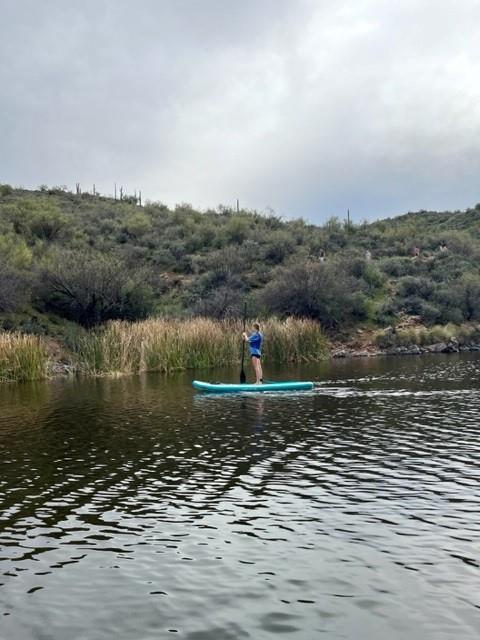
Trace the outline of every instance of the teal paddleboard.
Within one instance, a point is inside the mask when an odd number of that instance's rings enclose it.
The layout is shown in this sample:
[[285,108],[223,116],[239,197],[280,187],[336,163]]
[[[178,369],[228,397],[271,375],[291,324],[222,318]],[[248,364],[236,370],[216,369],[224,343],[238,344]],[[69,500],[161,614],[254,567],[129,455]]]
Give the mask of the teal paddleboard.
[[192,383],[195,389],[208,392],[254,392],[277,391],[289,391],[312,390],[314,386],[313,382],[274,382],[264,383],[260,385],[252,384],[234,384],[212,383],[194,380]]

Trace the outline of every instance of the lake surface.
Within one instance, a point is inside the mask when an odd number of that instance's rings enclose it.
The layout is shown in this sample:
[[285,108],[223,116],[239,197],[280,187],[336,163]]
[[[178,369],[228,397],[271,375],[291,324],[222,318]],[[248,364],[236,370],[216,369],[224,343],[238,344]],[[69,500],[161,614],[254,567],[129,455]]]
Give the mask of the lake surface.
[[[204,396],[191,389],[191,374],[74,381],[64,380],[0,387],[0,639],[5,640],[145,640],[175,637],[191,640],[291,639],[472,640],[480,633],[480,356],[462,355],[344,360],[287,371],[268,371],[271,378],[317,379],[321,385],[313,393]],[[202,379],[237,381],[238,371],[196,372]]]

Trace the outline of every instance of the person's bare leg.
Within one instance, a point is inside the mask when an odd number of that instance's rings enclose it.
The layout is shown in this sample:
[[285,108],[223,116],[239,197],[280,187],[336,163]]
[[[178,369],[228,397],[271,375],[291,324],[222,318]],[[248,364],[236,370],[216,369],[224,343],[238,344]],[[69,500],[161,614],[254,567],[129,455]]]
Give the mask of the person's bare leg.
[[254,368],[256,379],[256,384],[261,384],[262,380],[262,370],[261,366],[260,359],[255,357],[252,357],[252,363]]
[[258,380],[257,365],[257,360],[256,358],[252,356],[251,361],[252,359],[252,364],[254,371],[256,380],[256,384]]

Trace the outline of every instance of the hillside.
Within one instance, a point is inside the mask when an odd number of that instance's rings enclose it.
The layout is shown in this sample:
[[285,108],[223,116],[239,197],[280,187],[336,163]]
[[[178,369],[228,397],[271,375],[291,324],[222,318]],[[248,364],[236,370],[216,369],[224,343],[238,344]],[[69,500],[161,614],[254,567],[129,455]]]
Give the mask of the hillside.
[[[153,316],[188,317],[198,315],[220,318],[240,315],[245,299],[251,315],[303,316],[318,319],[329,332],[336,335],[351,331],[354,326],[378,327],[396,323],[406,315],[416,315],[423,324],[458,323],[480,319],[480,205],[466,211],[409,213],[392,219],[355,225],[333,218],[320,227],[301,220],[283,221],[278,216],[225,208],[200,212],[185,204],[171,209],[160,203],[137,204],[133,196],[119,200],[86,194],[74,194],[59,188],[28,191],[0,184],[0,327],[63,336],[76,331],[79,326],[87,328],[114,318],[138,319]],[[413,247],[419,248],[419,256],[413,257]]]

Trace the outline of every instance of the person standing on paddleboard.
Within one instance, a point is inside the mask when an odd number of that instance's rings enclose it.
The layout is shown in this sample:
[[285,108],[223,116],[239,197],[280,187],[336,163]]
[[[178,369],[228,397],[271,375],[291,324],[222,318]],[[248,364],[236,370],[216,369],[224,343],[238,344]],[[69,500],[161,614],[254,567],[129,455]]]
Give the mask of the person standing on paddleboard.
[[261,361],[261,349],[264,337],[260,330],[260,325],[257,323],[253,323],[253,333],[249,336],[244,332],[242,335],[244,340],[249,343],[251,359],[256,378],[256,384],[263,384],[263,375]]

